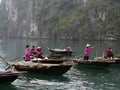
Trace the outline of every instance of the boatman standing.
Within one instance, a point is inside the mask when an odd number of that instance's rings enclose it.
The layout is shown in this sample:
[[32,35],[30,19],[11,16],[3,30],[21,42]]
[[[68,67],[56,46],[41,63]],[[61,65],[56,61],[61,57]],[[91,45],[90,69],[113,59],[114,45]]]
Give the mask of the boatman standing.
[[43,58],[43,51],[41,47],[37,47],[36,57],[39,58]]
[[89,60],[90,52],[92,50],[97,46],[91,46],[90,44],[86,44],[86,46],[84,50],[84,60]]

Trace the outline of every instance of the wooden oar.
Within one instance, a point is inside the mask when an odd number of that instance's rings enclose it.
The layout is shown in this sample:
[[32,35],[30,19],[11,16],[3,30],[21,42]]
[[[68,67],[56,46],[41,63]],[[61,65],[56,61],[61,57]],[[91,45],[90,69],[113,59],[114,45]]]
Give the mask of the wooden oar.
[[5,70],[6,71],[14,66],[10,64],[9,64],[6,59],[1,56],[0,57],[8,66]]
[[[6,61],[6,59],[4,59],[1,55],[0,58],[8,65],[9,65],[8,69],[7,70],[10,68],[13,68],[13,67],[15,63],[11,65],[11,64]],[[24,79],[28,82],[30,83],[29,79],[24,75],[21,76],[23,76],[23,80]],[[14,69],[14,71],[18,72],[15,68]]]
[[13,59],[9,61],[14,61],[20,59],[24,58],[22,57],[24,56],[19,56],[21,57],[18,57],[14,59]]
[[9,64],[1,55],[0,57],[8,66]]
[[20,60],[17,60],[18,59],[23,58],[23,56],[16,58],[16,59],[17,61],[13,64],[12,65],[6,61],[6,59],[1,56],[0,57],[8,66],[5,70],[6,70],[6,71],[12,67],[13,67],[14,64]]
[[[10,66],[6,68],[8,69],[4,69],[7,70],[13,66],[13,64],[8,63],[6,59],[1,56],[0,57],[7,65],[8,65]],[[16,71],[17,71],[17,70],[16,69]]]
[[[13,68],[13,67],[16,63],[20,61],[21,60],[17,60],[12,64],[8,62],[9,66],[10,67],[8,67],[4,70],[7,70],[11,68]],[[16,71],[17,71],[15,68],[13,69]]]

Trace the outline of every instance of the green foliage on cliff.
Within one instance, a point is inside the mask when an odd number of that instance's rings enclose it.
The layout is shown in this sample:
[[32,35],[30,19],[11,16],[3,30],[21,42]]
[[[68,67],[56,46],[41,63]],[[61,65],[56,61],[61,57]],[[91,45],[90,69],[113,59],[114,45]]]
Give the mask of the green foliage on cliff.
[[[72,39],[108,39],[110,38],[115,39],[119,39],[120,41],[119,35],[120,37],[120,12],[119,14],[120,6],[120,1],[118,0],[17,0],[13,1],[11,0],[9,5],[14,5],[9,9],[14,9],[12,10],[8,10],[12,13],[13,17],[11,18],[14,18],[14,14],[12,12],[15,12],[16,10],[17,14],[17,21],[14,22],[16,25],[9,24],[8,31],[9,33],[9,28],[11,25],[11,31],[17,28],[21,30],[16,30],[16,35],[20,35],[25,32],[25,37],[30,37],[28,36],[37,37],[57,38]],[[38,31],[32,30],[31,27],[34,27],[29,25],[33,25],[36,24],[37,28]],[[6,19],[2,26],[6,26],[6,28],[8,23],[9,23]],[[31,29],[33,34],[27,33]],[[38,36],[36,36],[35,32],[39,33],[38,34]],[[12,21],[12,19],[10,19],[10,23]],[[22,30],[26,30],[27,31],[22,31]]]
[[[79,33],[77,37],[79,38],[81,37],[85,37],[86,35],[93,38],[101,37],[105,38],[109,38],[109,35],[113,34],[113,38],[116,35],[120,34],[120,17],[119,9],[120,11],[120,4],[119,0],[111,0],[107,1],[99,0],[89,0],[86,2],[84,4],[82,0],[44,0],[48,2],[47,3],[45,2],[42,8],[36,16],[39,23],[39,27],[41,28],[45,25],[47,27],[53,32],[60,32],[58,31],[64,32],[68,32],[66,33],[72,34],[75,33],[73,34]],[[73,31],[70,33],[69,32]],[[73,36],[75,35],[71,35]]]

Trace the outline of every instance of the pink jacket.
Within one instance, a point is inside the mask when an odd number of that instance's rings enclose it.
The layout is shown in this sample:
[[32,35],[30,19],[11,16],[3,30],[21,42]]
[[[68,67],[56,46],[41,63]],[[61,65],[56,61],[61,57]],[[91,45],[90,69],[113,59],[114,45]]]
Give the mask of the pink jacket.
[[39,57],[43,55],[43,51],[41,50],[37,50],[36,56]]
[[92,47],[86,47],[84,50],[84,56],[90,56],[90,51],[94,49],[96,47],[94,46]]
[[30,49],[26,49],[25,52],[25,61],[30,61],[31,57],[30,59],[31,51]]
[[111,49],[107,49],[104,51],[108,54],[113,54],[113,53]]
[[71,47],[68,46],[66,49],[68,51],[72,51]]

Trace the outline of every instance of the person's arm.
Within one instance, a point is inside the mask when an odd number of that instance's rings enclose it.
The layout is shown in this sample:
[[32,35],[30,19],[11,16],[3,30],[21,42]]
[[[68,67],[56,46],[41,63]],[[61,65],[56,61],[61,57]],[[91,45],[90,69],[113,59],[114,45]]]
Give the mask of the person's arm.
[[92,49],[96,48],[96,46],[92,46],[91,48],[90,46],[90,50],[94,50]]

